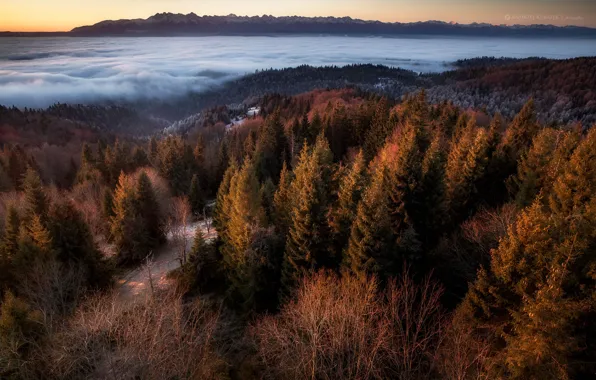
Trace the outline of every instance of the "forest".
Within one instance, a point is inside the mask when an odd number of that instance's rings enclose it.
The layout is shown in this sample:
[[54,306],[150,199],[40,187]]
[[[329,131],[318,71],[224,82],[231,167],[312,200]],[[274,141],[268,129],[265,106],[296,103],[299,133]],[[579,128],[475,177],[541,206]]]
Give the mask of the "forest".
[[[296,95],[270,94],[257,98],[261,112],[228,129],[218,111],[181,134],[141,136],[56,119],[9,109],[2,111],[29,123],[1,137],[0,166],[0,378],[15,379],[340,379],[577,379],[594,377],[596,368],[596,256],[596,130],[590,124],[541,122],[535,99],[526,98],[523,107],[512,116],[435,100],[424,89],[395,98],[357,88],[315,90]],[[151,282],[151,254],[171,245],[180,228],[199,221],[209,229],[197,228],[189,243],[182,241],[175,268],[159,283]],[[121,275],[134,268],[148,272],[150,289],[133,300],[121,300]],[[500,72],[501,64],[486,70]]]

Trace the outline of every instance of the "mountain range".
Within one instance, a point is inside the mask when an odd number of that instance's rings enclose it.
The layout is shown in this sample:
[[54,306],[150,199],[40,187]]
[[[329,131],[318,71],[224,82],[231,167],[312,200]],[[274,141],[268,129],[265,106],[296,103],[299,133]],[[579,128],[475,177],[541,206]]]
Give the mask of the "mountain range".
[[[159,13],[145,19],[127,19],[102,21],[93,25],[78,27],[62,35],[83,36],[164,36],[191,35],[259,35],[282,34],[323,34],[346,35],[433,35],[523,37],[596,37],[596,29],[576,26],[561,27],[550,25],[495,25],[483,23],[461,24],[436,21],[405,23],[388,23],[377,21],[368,21],[346,17],[301,17],[297,16],[277,17],[267,15],[259,16],[239,16],[232,14],[225,16],[199,16],[193,13],[187,14]],[[18,35],[27,35],[25,32]]]

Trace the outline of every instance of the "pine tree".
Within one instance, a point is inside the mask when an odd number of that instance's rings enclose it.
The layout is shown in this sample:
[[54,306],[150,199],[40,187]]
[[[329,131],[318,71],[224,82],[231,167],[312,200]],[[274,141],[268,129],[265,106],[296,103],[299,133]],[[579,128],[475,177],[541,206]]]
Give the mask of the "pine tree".
[[11,205],[8,208],[4,227],[4,231],[0,245],[0,255],[5,261],[9,261],[16,255],[18,248],[20,221],[20,217],[15,207]]
[[259,193],[259,186],[254,165],[250,160],[247,160],[231,180],[229,194],[229,219],[227,228],[229,241],[224,242],[224,259],[228,267],[233,270],[244,264],[243,259],[243,254],[250,244],[252,232],[261,223],[262,213],[261,203]]
[[39,262],[47,262],[53,259],[55,252],[53,251],[52,240],[50,233],[46,228],[38,215],[33,215],[32,219],[26,223],[22,223],[19,232],[18,252],[14,259],[14,268],[17,275],[23,275],[29,271],[34,263]]
[[372,274],[383,276],[393,272],[396,266],[394,254],[395,243],[392,232],[390,215],[388,211],[389,203],[387,188],[388,168],[384,162],[379,162],[372,175],[370,186],[366,189],[358,206],[356,216],[351,228],[349,242],[345,257],[344,266],[346,270],[363,279]]
[[420,235],[426,248],[433,246],[438,240],[448,217],[446,200],[445,171],[446,158],[443,146],[443,138],[442,133],[438,132],[435,135],[428,149],[425,153],[421,169],[421,179],[420,186],[416,194],[418,206],[411,209],[412,217],[416,230]]
[[301,154],[299,163],[295,170],[295,177],[291,186],[291,192],[294,196],[291,212],[291,221],[288,233],[282,273],[282,284],[286,293],[290,292],[303,274],[332,264],[328,250],[329,237],[327,219],[330,195],[328,186],[331,176],[332,155],[325,138],[320,135],[311,153],[306,146]]
[[596,258],[593,241],[596,224],[596,170],[593,163],[596,158],[596,130],[591,130],[577,148],[554,184],[551,194],[544,200],[538,199],[519,216],[515,224],[493,253],[490,267],[480,272],[478,279],[471,288],[459,311],[484,330],[491,328],[495,336],[495,346],[505,346],[497,362],[510,378],[571,378],[593,373],[594,366],[589,364],[596,357],[596,353],[581,347],[588,347],[589,334],[595,331],[587,326],[577,328],[596,313],[596,307],[594,303],[596,278]]
[[111,235],[114,243],[118,250],[118,258],[121,263],[131,263],[138,262],[146,257],[150,252],[146,249],[150,238],[144,220],[137,212],[137,200],[134,187],[132,187],[123,172],[118,182],[114,196],[114,206],[113,208],[114,216],[111,220]]
[[149,239],[146,245],[150,248],[153,248],[165,241],[165,235],[159,210],[160,208],[155,195],[152,184],[147,174],[143,170],[137,180],[137,184],[135,193],[136,199],[136,208],[137,213],[144,222],[146,232]]
[[150,139],[148,146],[148,151],[149,159],[153,162],[155,162],[157,158],[158,152],[158,143],[156,139],[152,136]]
[[12,277],[13,273],[12,268],[11,269],[14,258],[18,253],[20,218],[15,207],[11,205],[8,209],[5,222],[4,229],[0,243],[0,290],[12,282]]
[[95,243],[91,232],[82,215],[74,206],[71,202],[65,201],[52,206],[49,218],[49,230],[51,237],[53,249],[56,252],[58,260],[67,264],[77,264],[82,265],[85,269],[86,279],[89,284],[96,285],[106,282],[109,277],[105,272],[105,267],[101,259],[101,255]]
[[259,179],[263,181],[267,178],[278,178],[282,165],[285,160],[283,154],[286,149],[286,143],[283,126],[280,117],[279,111],[276,111],[267,118],[260,129],[258,134],[258,138],[255,149],[255,163]]
[[511,187],[515,188],[516,193],[516,202],[521,209],[531,204],[542,190],[545,196],[550,192],[550,188],[564,167],[573,152],[579,141],[579,135],[573,132],[568,132],[558,131],[551,128],[545,128],[538,133],[534,139],[532,145],[528,151],[523,154],[518,166],[517,175],[510,182]]
[[236,173],[237,167],[233,160],[228,167],[221,182],[216,196],[216,200],[213,218],[213,222],[214,226],[217,230],[220,237],[223,237],[227,228],[227,224],[229,219],[228,204],[227,200],[229,193],[232,179]]
[[458,224],[467,218],[475,206],[477,201],[477,185],[485,173],[487,162],[487,157],[486,153],[488,145],[487,135],[485,130],[476,127],[472,119],[466,128],[457,139],[452,141],[447,163],[446,172],[447,199],[453,224]]
[[356,216],[358,206],[365,188],[366,174],[366,167],[362,151],[360,151],[354,159],[350,166],[340,178],[337,203],[331,211],[329,223],[331,230],[333,242],[331,252],[335,259],[341,262],[343,252],[347,247],[350,235],[350,229]]
[[136,146],[135,146],[132,152],[131,163],[131,169],[133,170],[139,168],[145,167],[150,165],[149,157],[148,156],[146,152],[142,147]]
[[39,176],[35,170],[30,167],[27,171],[23,181],[23,189],[25,197],[26,209],[25,220],[31,220],[35,214],[45,223],[48,210],[48,200]]
[[366,161],[369,161],[376,156],[377,152],[383,147],[387,139],[390,135],[394,127],[390,124],[389,119],[390,108],[386,98],[382,98],[378,103],[370,126],[365,137],[363,148]]
[[288,170],[286,163],[284,162],[282,169],[278,186],[274,196],[274,214],[275,226],[282,235],[285,236],[289,227],[291,220],[292,198],[291,189],[290,189],[293,178],[292,172]]
[[205,205],[204,199],[203,192],[199,184],[198,176],[195,173],[192,178],[189,193],[189,202],[191,207],[192,213],[196,216],[201,214]]

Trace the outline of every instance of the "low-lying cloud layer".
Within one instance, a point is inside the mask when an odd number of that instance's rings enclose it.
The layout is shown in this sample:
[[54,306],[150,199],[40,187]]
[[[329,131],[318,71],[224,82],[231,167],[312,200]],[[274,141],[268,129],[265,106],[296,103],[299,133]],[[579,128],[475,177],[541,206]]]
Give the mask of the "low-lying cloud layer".
[[105,100],[158,98],[165,99],[204,89],[258,69],[291,67],[303,64],[318,65],[342,65],[354,63],[371,63],[395,66],[422,72],[445,70],[445,62],[480,56],[501,56],[516,57],[541,56],[553,58],[565,58],[592,54],[596,49],[596,40],[550,40],[455,38],[361,38],[339,37],[302,37],[209,37],[151,38],[0,38],[0,104],[21,107],[45,107],[57,102],[70,103],[85,103]]

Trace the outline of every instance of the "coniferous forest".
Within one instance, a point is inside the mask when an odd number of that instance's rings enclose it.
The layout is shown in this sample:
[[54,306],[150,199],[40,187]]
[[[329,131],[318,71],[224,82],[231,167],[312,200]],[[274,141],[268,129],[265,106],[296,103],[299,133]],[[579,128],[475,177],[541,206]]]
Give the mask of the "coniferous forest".
[[[596,376],[596,130],[589,125],[541,122],[531,97],[513,117],[458,106],[448,101],[430,102],[423,89],[397,99],[353,88],[313,91],[294,96],[269,94],[258,98],[260,112],[233,126],[218,112],[181,134],[156,134],[150,137],[89,128],[74,122],[58,124],[52,116],[28,115],[28,128],[42,133],[27,135],[27,129],[3,136],[0,157],[0,378],[21,379],[581,379]],[[164,251],[176,251],[172,266],[161,278],[152,264]],[[122,292],[138,278],[149,278],[137,296]]]

